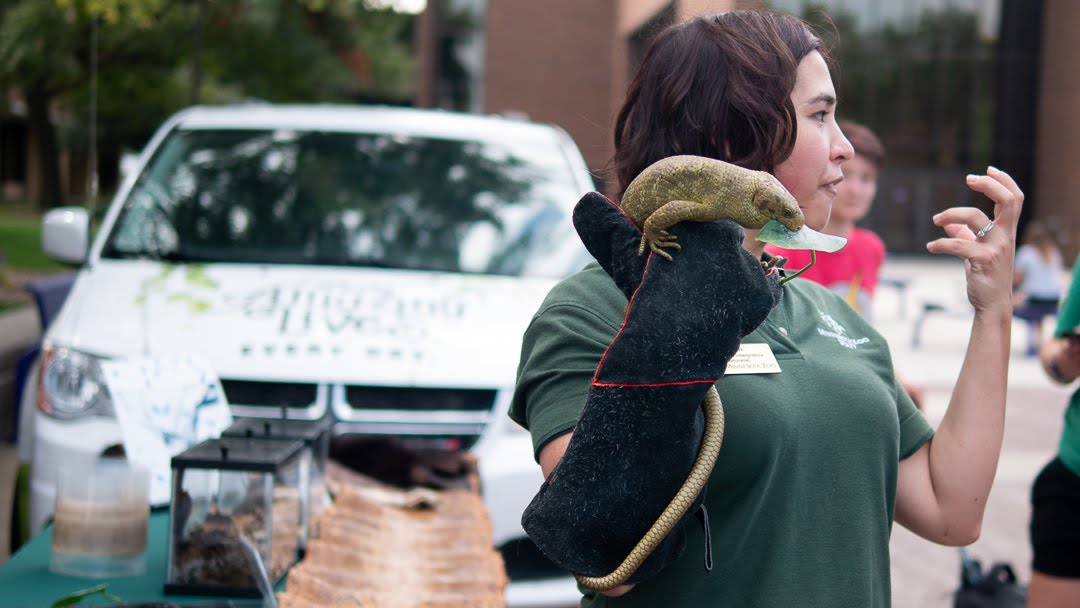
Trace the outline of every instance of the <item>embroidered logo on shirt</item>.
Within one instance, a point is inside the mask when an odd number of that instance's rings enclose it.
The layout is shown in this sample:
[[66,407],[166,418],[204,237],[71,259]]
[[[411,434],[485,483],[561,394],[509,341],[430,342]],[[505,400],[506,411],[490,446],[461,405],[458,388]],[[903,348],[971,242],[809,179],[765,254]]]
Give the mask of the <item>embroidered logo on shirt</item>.
[[865,344],[871,341],[869,337],[853,338],[847,335],[846,329],[837,322],[834,318],[819,309],[818,312],[828,329],[821,327],[817,328],[819,335],[836,339],[840,345],[850,349],[857,349],[859,345]]

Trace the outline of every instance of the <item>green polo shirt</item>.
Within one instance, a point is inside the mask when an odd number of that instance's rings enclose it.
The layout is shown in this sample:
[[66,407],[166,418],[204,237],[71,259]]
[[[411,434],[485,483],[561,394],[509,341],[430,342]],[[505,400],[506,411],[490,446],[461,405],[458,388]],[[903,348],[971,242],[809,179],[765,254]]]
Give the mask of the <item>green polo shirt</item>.
[[[1080,388],[1072,394],[1065,412],[1063,432],[1059,444],[1059,456],[1065,466],[1075,474],[1080,476]],[[1072,280],[1068,294],[1059,311],[1055,333],[1055,337],[1063,337],[1077,332],[1080,327],[1080,262],[1073,267]]]
[[[587,591],[582,607],[759,607],[818,606],[863,608],[890,606],[889,539],[894,510],[898,461],[914,453],[934,432],[896,381],[886,341],[842,299],[808,280],[788,282],[782,302],[744,342],[768,344],[783,371],[772,374],[726,376],[716,385],[725,407],[726,432],[705,500],[710,517],[715,565],[705,572],[702,527],[689,525],[687,550],[661,573],[641,583],[625,596],[613,599]],[[586,399],[591,378],[601,356],[621,325],[626,299],[598,265],[593,264],[554,287],[526,330],[510,417],[530,430],[537,453],[549,440],[572,429]]]

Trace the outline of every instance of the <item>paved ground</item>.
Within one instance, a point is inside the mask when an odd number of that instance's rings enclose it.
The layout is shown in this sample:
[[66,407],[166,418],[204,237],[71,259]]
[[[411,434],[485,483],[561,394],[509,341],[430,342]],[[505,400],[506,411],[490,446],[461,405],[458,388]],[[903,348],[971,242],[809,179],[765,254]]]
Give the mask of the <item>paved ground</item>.
[[[899,372],[910,380],[922,382],[928,391],[926,413],[935,426],[944,412],[967,342],[970,314],[964,295],[963,265],[953,260],[940,258],[890,259],[884,275],[911,281],[906,291],[881,287],[875,310],[877,326],[890,339]],[[989,501],[981,539],[970,548],[973,555],[985,562],[1004,560],[1011,562],[1023,581],[1030,575],[1030,554],[1026,533],[1029,485],[1040,468],[1053,455],[1061,425],[1061,416],[1069,391],[1051,384],[1043,375],[1036,362],[1022,355],[1026,329],[1018,325],[1014,329],[1006,435],[996,482]],[[951,606],[949,595],[959,581],[958,550],[934,545],[896,527],[892,542],[894,605],[898,608],[946,608]],[[924,323],[919,349],[911,345],[913,324],[926,300],[944,305],[950,312],[931,314]],[[0,450],[0,499],[10,484],[12,450]],[[11,332],[0,332],[2,342]],[[0,547],[0,563],[5,557]]]

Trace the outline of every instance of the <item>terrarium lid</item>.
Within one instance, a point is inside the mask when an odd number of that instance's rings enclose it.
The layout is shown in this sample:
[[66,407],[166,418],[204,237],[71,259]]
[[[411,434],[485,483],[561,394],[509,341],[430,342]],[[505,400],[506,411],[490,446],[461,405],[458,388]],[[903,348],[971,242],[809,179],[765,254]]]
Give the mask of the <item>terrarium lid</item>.
[[330,431],[331,421],[325,418],[316,420],[300,420],[284,418],[265,418],[247,417],[236,419],[220,436],[225,437],[234,437],[263,439],[267,438],[304,440],[307,444],[312,444]]
[[188,468],[276,472],[279,466],[300,452],[305,445],[302,441],[294,439],[252,439],[232,437],[224,437],[213,439],[207,439],[173,457],[171,461],[172,468]]

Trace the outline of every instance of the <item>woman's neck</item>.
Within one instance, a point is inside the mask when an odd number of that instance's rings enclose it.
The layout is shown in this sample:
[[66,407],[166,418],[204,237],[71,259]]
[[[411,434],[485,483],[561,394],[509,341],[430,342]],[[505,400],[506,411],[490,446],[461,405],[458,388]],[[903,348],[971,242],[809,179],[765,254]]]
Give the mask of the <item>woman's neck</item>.
[[760,258],[764,252],[765,246],[765,242],[757,241],[756,238],[760,231],[760,229],[746,229],[744,239],[742,245],[746,249],[757,258]]

